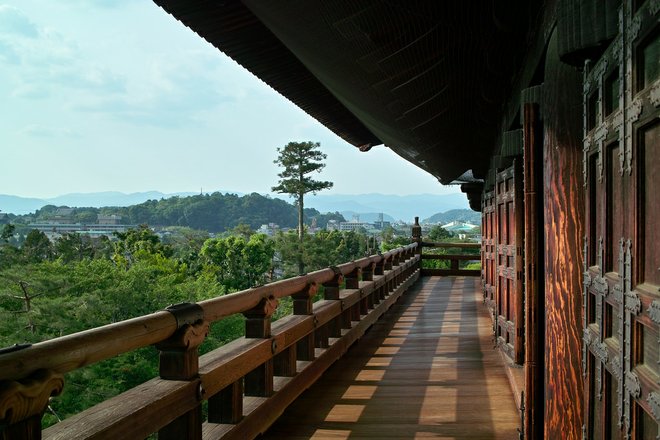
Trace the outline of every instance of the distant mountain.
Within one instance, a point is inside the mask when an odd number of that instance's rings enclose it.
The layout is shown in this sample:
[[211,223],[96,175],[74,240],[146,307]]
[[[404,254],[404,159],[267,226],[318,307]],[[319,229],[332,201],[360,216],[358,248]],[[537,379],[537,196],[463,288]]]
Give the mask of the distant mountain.
[[[372,212],[371,213],[367,212],[363,212],[359,213],[354,211],[341,211],[342,216],[348,221],[351,221],[355,216],[359,216],[359,221],[362,222],[373,223],[379,220],[380,213]],[[391,216],[383,213],[383,220],[389,222],[393,222],[396,220]]]
[[[351,212],[347,219],[354,213],[360,214],[361,219],[367,219],[370,213],[384,213],[386,221],[403,220],[411,223],[415,216],[426,218],[438,212],[456,209],[469,209],[468,202],[466,196],[460,193],[441,195],[423,194],[402,196],[381,194],[331,195],[308,195],[305,199],[305,207],[317,209],[320,213],[331,212]],[[156,191],[129,193],[115,192],[73,193],[50,198],[26,198],[9,195],[0,195],[0,211],[20,215],[28,214],[47,205],[78,207],[92,207],[97,208],[109,206],[125,207],[139,204],[149,200],[159,200],[177,196],[184,197],[198,194],[189,192],[173,193],[164,193]],[[290,202],[291,198],[281,195],[272,195],[273,198],[280,198]],[[223,193],[244,194],[232,191],[217,191]]]
[[455,209],[444,212],[437,213],[421,222],[426,223],[439,223],[444,224],[456,221],[468,222],[479,225],[481,221],[481,213],[468,209]]
[[360,214],[361,218],[366,213],[384,213],[397,220],[403,220],[411,223],[416,215],[422,218],[429,217],[438,212],[456,209],[469,209],[469,205],[465,194],[459,193],[442,195],[422,194],[404,196],[380,194],[334,195],[326,195],[322,194],[305,197],[305,206],[314,208],[321,212],[340,212],[351,211]]
[[[109,192],[81,193],[73,193],[62,195],[52,198],[26,198],[17,196],[0,194],[0,211],[6,213],[11,213],[19,215],[25,215],[33,212],[47,205],[78,207],[90,207],[97,208],[109,206],[115,206],[124,207],[139,204],[149,200],[158,200],[175,196],[179,196],[184,197],[198,194],[190,192],[170,193],[168,194],[156,191],[140,192],[127,194],[125,193],[107,191]],[[243,194],[233,192],[238,195]]]
[[16,196],[0,194],[0,212],[7,213],[11,213],[19,215],[24,215],[35,211],[48,204],[48,202],[42,199],[34,198],[27,198]]
[[93,207],[116,206],[127,206],[139,204],[149,200],[158,200],[175,196],[189,196],[199,194],[190,192],[165,194],[157,191],[139,192],[127,194],[119,192],[110,192],[84,193],[73,193],[67,194],[53,198],[47,199],[48,203],[59,206],[65,205],[71,207]]

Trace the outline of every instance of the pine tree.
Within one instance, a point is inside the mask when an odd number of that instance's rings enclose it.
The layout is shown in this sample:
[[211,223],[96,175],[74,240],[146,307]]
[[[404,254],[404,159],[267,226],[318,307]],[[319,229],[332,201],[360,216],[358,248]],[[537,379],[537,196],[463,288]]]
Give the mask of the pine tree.
[[277,175],[281,178],[277,186],[272,187],[272,191],[289,195],[294,198],[298,209],[298,237],[299,241],[298,264],[299,274],[304,274],[303,249],[304,227],[303,223],[304,209],[304,195],[310,192],[314,194],[322,190],[331,188],[334,184],[329,181],[318,181],[311,178],[310,174],[321,171],[326,165],[322,162],[327,156],[319,150],[321,144],[317,142],[291,142],[282,148],[277,148],[278,158],[273,162],[285,169]]

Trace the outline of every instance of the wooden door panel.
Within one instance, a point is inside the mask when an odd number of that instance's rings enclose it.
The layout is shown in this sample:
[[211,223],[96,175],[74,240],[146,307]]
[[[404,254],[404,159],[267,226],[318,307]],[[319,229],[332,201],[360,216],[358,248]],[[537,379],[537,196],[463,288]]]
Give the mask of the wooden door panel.
[[[585,372],[585,406],[589,415],[585,430],[586,438],[624,438],[643,439],[660,437],[660,273],[660,77],[656,66],[648,67],[649,53],[656,53],[660,43],[660,10],[650,2],[623,1],[619,34],[597,62],[585,69],[584,112],[596,113],[584,131],[584,165],[587,225],[585,241],[583,368]],[[618,91],[612,89],[612,77],[617,79]],[[615,105],[611,104],[614,96],[619,102]]]

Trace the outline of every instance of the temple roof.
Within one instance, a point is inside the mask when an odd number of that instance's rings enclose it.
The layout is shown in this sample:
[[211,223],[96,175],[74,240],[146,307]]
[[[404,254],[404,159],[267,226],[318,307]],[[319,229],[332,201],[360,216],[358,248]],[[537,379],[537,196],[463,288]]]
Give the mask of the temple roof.
[[468,174],[477,180],[485,176],[492,151],[501,129],[503,108],[529,44],[528,30],[536,18],[538,10],[527,1],[430,1],[410,0],[398,2],[369,0],[356,1],[348,0],[225,0],[154,0],[165,10],[345,140],[367,152],[374,145],[385,144],[401,156],[448,184]]

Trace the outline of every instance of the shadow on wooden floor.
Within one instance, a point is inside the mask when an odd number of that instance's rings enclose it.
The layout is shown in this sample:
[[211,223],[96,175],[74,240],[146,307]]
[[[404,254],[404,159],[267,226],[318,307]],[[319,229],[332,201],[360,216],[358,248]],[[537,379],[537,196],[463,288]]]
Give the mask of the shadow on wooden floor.
[[516,439],[520,421],[500,356],[493,348],[492,325],[482,301],[477,277],[424,277],[340,360],[328,370],[321,380],[302,395],[264,435],[263,439],[349,439],[372,438],[410,439],[425,438],[465,439]]

